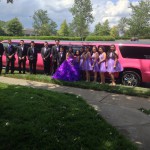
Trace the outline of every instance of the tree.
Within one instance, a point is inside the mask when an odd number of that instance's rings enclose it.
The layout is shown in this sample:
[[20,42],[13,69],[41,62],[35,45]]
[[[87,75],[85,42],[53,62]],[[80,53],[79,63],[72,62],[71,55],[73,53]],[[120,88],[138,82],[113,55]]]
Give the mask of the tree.
[[63,36],[68,36],[69,34],[69,28],[67,23],[65,19],[61,25],[60,30],[58,30],[58,35]]
[[79,36],[83,38],[85,36],[90,32],[88,32],[89,28],[89,24],[93,22],[94,20],[92,13],[92,5],[90,0],[74,0],[74,3],[71,9],[70,8],[70,12],[71,12],[73,16],[72,26],[74,29],[77,37],[78,36]]
[[35,31],[36,34],[39,35],[52,35],[56,34],[57,30],[56,31],[57,25],[54,21],[49,18],[46,10],[45,10],[40,9],[36,11],[33,16],[34,24],[33,22],[33,27]]
[[6,35],[5,31],[1,28],[3,27],[0,27],[0,36]]
[[102,34],[102,26],[100,22],[99,23],[95,25],[94,34],[94,35],[101,36]]
[[131,18],[128,19],[128,23],[130,32],[132,36],[140,36],[149,35],[150,37],[150,1],[148,0],[141,0],[138,5],[133,6],[131,2],[130,7],[132,10]]
[[8,20],[7,27],[7,31],[9,35],[18,36],[22,35],[23,33],[23,27],[21,23],[18,18],[15,18],[13,19],[9,21]]
[[110,35],[110,32],[109,21],[107,20],[103,23],[102,28],[102,36],[106,36]]
[[127,22],[128,24],[128,19],[124,17],[120,19],[118,25],[119,32],[121,35],[125,35],[125,34],[127,30],[128,25]]
[[119,37],[119,33],[118,26],[113,26],[110,31],[110,35],[114,37],[115,38]]

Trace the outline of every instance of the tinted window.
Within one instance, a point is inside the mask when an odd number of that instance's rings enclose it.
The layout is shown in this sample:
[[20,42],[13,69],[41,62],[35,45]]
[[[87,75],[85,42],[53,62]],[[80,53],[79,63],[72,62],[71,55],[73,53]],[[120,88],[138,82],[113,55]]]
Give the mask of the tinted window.
[[141,47],[127,46],[120,46],[120,51],[122,55],[122,57],[126,58],[141,59],[150,59],[150,47]]
[[45,45],[43,44],[39,44],[35,43],[35,47],[37,48],[38,53],[41,53],[41,48]]

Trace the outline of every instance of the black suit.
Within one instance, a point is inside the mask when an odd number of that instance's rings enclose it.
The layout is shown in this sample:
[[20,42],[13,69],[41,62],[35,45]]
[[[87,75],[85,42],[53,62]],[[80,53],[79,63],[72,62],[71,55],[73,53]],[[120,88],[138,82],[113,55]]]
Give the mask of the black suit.
[[56,45],[52,47],[52,57],[53,67],[53,71],[52,71],[54,75],[55,72],[58,67],[58,61],[57,63],[58,59],[58,54],[60,50],[60,45],[58,46]]
[[[16,50],[14,46],[12,45],[7,45],[9,46],[5,47],[6,61],[6,69],[5,73],[8,73],[9,72],[10,62],[11,64],[11,73],[14,73],[14,68],[15,56]],[[8,57],[11,56],[11,58]]]
[[34,48],[29,47],[27,53],[28,58],[30,67],[30,74],[36,74],[36,70],[37,56],[37,50],[34,46]]
[[58,66],[60,66],[66,58],[66,56],[65,52],[59,52],[58,55],[58,61],[57,59],[58,63]]
[[24,44],[23,48],[22,46],[19,46],[17,51],[18,57],[18,62],[19,72],[20,74],[22,69],[21,64],[23,64],[23,73],[25,73],[26,69],[26,60],[27,52],[27,48]]
[[41,55],[43,60],[44,68],[44,74],[48,74],[46,75],[50,74],[50,59],[51,49],[49,47],[45,48],[47,47],[43,47],[41,50]]
[[0,45],[0,75],[2,71],[2,58],[4,50],[3,44],[1,42]]

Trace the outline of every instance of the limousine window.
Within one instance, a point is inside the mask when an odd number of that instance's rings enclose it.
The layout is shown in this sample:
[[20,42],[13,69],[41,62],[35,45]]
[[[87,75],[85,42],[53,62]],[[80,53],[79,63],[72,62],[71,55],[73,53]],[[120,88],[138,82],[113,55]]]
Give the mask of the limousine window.
[[122,57],[126,58],[139,59],[150,59],[150,47],[142,47],[128,46],[120,46],[120,51],[122,55]]

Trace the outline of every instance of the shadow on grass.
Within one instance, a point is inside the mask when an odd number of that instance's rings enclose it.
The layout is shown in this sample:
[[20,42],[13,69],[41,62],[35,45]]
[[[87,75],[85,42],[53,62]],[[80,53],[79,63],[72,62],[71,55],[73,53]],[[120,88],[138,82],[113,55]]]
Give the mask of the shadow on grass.
[[119,134],[117,130],[107,123],[91,106],[87,105],[83,99],[72,94],[63,94],[45,90],[29,88],[30,87],[15,86],[4,84],[0,84],[0,115],[1,113],[0,122],[0,133],[1,137],[0,139],[1,149],[13,149],[17,150],[34,149],[40,150],[51,149],[73,150],[84,149],[94,150],[103,149],[109,149],[113,150],[120,149],[136,150],[137,149],[134,145],[121,135]]
[[122,94],[133,96],[145,97],[146,98],[150,97],[150,89],[146,88],[136,87],[129,87],[121,85],[113,86],[107,85],[109,84],[101,85],[97,83],[90,83],[92,82],[87,83],[83,81],[73,82],[68,82],[57,80],[55,80],[51,79],[51,77],[38,74],[39,75],[35,75],[25,74],[26,75],[14,74],[15,75],[8,74],[3,76],[14,78],[30,80],[35,81],[43,82],[47,83],[51,83],[61,85],[80,88],[86,89],[90,89],[100,91],[104,91],[113,93]]

